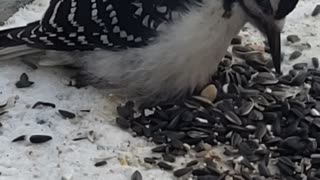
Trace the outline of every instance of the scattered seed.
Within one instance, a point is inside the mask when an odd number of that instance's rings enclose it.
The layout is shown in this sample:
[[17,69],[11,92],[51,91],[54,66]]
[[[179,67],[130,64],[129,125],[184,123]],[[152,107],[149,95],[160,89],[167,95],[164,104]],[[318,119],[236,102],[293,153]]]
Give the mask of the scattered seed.
[[107,164],[107,161],[99,161],[101,162],[96,162],[94,166],[97,167],[103,166]]
[[289,35],[287,38],[288,41],[292,43],[294,43],[300,41],[300,38],[296,35]]
[[186,164],[186,167],[191,167],[196,165],[200,162],[198,160],[194,160],[189,162]]
[[167,154],[163,154],[162,157],[163,155],[163,160],[169,162],[174,163],[175,161],[175,157],[173,155]]
[[145,159],[144,157],[144,162],[150,164],[156,164],[156,160],[153,158],[146,157]]
[[316,6],[311,15],[314,16],[314,17],[319,15],[320,13],[320,5],[316,5]]
[[173,172],[174,176],[177,177],[181,177],[189,173],[193,170],[191,167],[189,167],[185,168],[179,169]]
[[32,109],[34,109],[41,105],[44,106],[46,106],[54,108],[56,107],[56,105],[52,103],[40,101],[38,102],[36,102],[32,107]]
[[13,140],[11,141],[13,142],[24,141],[26,137],[27,136],[23,135],[21,136],[20,136],[16,138]]
[[295,51],[290,55],[289,59],[292,60],[294,60],[300,57],[302,54],[300,51]]
[[164,162],[160,162],[159,161],[158,166],[162,169],[170,171],[173,170],[173,166],[170,165]]
[[225,116],[228,121],[237,125],[242,125],[242,121],[241,120],[235,113],[231,111],[227,111],[225,114]]
[[73,113],[65,110],[58,110],[61,115],[65,118],[72,119],[76,117],[77,116]]
[[39,144],[44,143],[48,141],[52,140],[52,137],[47,135],[33,135],[29,137],[29,141],[34,144]]
[[312,63],[314,67],[314,68],[318,69],[319,67],[319,59],[315,57],[312,58]]
[[35,82],[29,81],[29,78],[27,74],[25,73],[24,73],[20,76],[20,80],[15,84],[17,88],[26,88],[32,86],[34,83]]
[[132,180],[143,180],[142,174],[138,171],[136,171],[132,174],[131,179]]
[[155,148],[152,149],[152,152],[158,153],[162,153],[166,152],[167,146],[163,145],[164,146],[159,146]]

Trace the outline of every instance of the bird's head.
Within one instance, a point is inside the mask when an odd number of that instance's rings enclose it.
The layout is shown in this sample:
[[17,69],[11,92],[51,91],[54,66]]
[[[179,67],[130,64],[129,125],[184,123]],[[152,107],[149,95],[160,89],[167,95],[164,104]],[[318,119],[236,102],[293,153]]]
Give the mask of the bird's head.
[[267,37],[269,44],[274,66],[277,72],[280,73],[281,71],[281,42],[280,35],[284,25],[286,16],[294,10],[299,0],[238,0],[245,13],[247,14],[250,23],[256,27]]

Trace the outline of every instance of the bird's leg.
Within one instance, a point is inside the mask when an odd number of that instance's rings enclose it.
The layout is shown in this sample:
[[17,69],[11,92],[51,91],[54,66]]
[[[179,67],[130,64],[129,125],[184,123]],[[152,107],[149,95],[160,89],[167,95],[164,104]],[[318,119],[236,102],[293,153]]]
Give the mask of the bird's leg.
[[227,19],[231,17],[232,13],[232,8],[233,2],[234,4],[236,0],[224,0],[223,5],[223,7],[225,11],[223,15],[222,16],[223,18],[227,18]]

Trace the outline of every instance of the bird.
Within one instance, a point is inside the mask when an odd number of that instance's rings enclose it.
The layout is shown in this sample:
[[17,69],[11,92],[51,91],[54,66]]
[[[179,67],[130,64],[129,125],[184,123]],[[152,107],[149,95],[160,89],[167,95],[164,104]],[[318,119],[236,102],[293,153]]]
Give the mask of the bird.
[[73,65],[79,68],[75,79],[78,84],[89,85],[116,94],[127,99],[132,99],[143,104],[158,104],[178,100],[191,94],[197,89],[208,83],[217,69],[229,46],[231,41],[241,30],[245,24],[250,23],[260,31],[269,42],[274,67],[277,73],[281,72],[280,58],[281,54],[281,32],[284,26],[286,17],[296,8],[299,0],[51,0],[49,6],[41,18],[24,26],[7,29],[0,31],[0,59],[10,59],[40,52],[43,53],[42,58],[66,65]]

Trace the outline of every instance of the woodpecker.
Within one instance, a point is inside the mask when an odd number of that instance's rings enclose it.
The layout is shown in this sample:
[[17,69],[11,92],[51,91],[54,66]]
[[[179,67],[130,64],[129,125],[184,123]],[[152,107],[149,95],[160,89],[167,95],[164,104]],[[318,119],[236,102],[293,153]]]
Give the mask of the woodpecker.
[[25,26],[0,31],[0,59],[4,59],[39,52],[46,54],[41,58],[51,60],[66,64],[71,64],[79,67],[79,75],[76,79],[80,83],[90,85],[99,88],[103,88],[113,93],[145,103],[158,103],[178,99],[190,94],[208,82],[217,69],[219,63],[224,56],[232,40],[246,23],[251,23],[263,33],[268,40],[275,68],[278,73],[280,72],[280,57],[281,51],[280,34],[283,28],[285,19],[296,7],[298,0],[51,0],[48,8],[42,18]]

